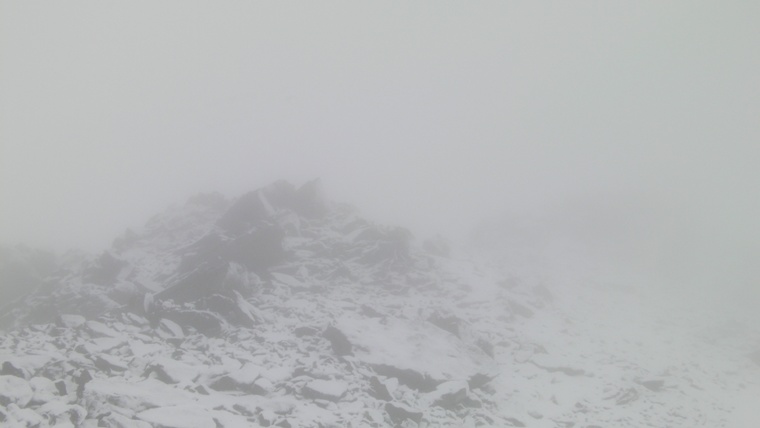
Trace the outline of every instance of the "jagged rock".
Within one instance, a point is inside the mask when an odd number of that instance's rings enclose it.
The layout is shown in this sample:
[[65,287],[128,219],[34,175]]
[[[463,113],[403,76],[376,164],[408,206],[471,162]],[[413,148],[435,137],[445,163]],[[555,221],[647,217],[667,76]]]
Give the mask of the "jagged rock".
[[441,384],[432,392],[426,397],[428,402],[435,406],[441,407],[448,410],[455,410],[461,407],[481,407],[482,403],[470,396],[468,383],[464,381],[450,381]]
[[125,371],[129,368],[122,363],[119,359],[113,356],[104,354],[98,356],[94,361],[95,367],[102,371],[108,372],[109,373],[113,371],[121,372]]
[[429,322],[442,329],[460,338],[460,330],[462,327],[463,321],[459,318],[453,315],[445,315],[438,312],[434,312],[428,319]]
[[79,399],[83,398],[86,384],[94,379],[87,369],[82,369],[74,380],[77,385],[76,395]]
[[514,300],[509,299],[508,304],[511,311],[516,314],[525,318],[532,318],[534,315],[534,311],[529,308],[525,305]]
[[33,405],[38,405],[55,400],[59,394],[54,382],[46,378],[37,376],[29,380],[29,384],[33,391],[33,396],[30,402]]
[[388,415],[394,424],[402,424],[404,421],[409,420],[416,422],[418,424],[422,421],[423,413],[400,403],[389,403],[391,402],[385,404],[385,410]]
[[121,335],[120,333],[104,324],[100,322],[96,321],[88,321],[84,324],[88,332],[94,337],[117,337]]
[[380,400],[389,401],[393,400],[393,397],[390,392],[387,386],[376,376],[372,376],[370,379],[370,390],[368,391],[370,395]]
[[261,377],[267,379],[273,383],[279,383],[285,381],[289,379],[293,376],[294,371],[292,367],[275,367],[270,369],[262,371]]
[[217,222],[217,225],[229,233],[236,235],[246,232],[256,225],[265,220],[274,213],[272,208],[263,191],[259,190],[245,194],[240,197]]
[[82,406],[74,404],[68,404],[61,401],[49,401],[37,409],[37,413],[45,416],[51,423],[51,425],[65,424],[69,423],[73,426],[81,426],[87,416],[87,411]]
[[55,382],[55,385],[56,389],[61,396],[66,396],[68,393],[68,389],[65,381],[61,380]]
[[256,383],[261,374],[261,367],[254,364],[248,363],[239,369],[217,379],[209,386],[213,389],[219,391],[240,391],[256,395],[264,395],[269,391],[265,388],[266,384]]
[[109,251],[105,251],[101,255],[94,263],[83,272],[83,277],[85,281],[101,285],[107,285],[113,283],[120,271],[127,266],[127,262],[118,258]]
[[12,427],[42,427],[47,422],[44,418],[31,409],[25,408],[20,408],[16,403],[9,403],[7,407],[6,419],[11,423],[7,424]]
[[26,377],[25,373],[20,369],[16,367],[9,361],[4,361],[2,367],[0,371],[0,375],[15,376],[20,378],[25,379]]
[[266,321],[265,317],[258,308],[249,302],[237,291],[233,290],[238,318],[245,321],[242,323],[251,326],[262,323]]
[[323,333],[323,337],[329,340],[332,346],[333,351],[339,356],[353,355],[353,347],[351,343],[346,336],[338,329],[333,326],[328,326]]
[[185,336],[183,329],[179,324],[169,319],[164,318],[159,321],[158,326],[158,332],[167,338],[184,338]]
[[220,287],[227,273],[228,266],[223,263],[215,263],[203,262],[196,267],[193,271],[181,277],[172,285],[153,296],[153,299],[158,301],[171,300],[177,303],[183,303],[196,300],[218,292]]
[[231,242],[224,253],[228,260],[236,262],[256,272],[264,272],[269,268],[283,261],[286,255],[283,248],[283,240],[285,236],[284,230],[280,227],[276,225],[265,225],[242,235]]
[[74,314],[63,314],[59,316],[58,324],[64,327],[69,328],[77,328],[84,324],[85,324],[86,320],[83,316]]
[[120,281],[111,287],[108,293],[108,297],[112,300],[122,305],[137,309],[139,308],[140,299],[143,295],[143,290],[133,283],[128,281]]
[[520,420],[513,417],[507,417],[503,419],[508,423],[511,425],[509,426],[520,427],[525,427],[526,425],[521,421]]
[[411,369],[398,368],[397,366],[385,364],[376,364],[372,366],[375,372],[383,376],[390,377],[398,379],[400,383],[418,391],[427,392],[433,391],[438,385],[445,380],[440,379],[436,379],[425,373]]
[[367,317],[374,318],[383,318],[384,316],[383,314],[377,311],[377,310],[370,306],[365,304],[361,306],[361,314]]
[[440,328],[458,337],[463,342],[477,346],[493,359],[494,355],[493,345],[475,333],[470,325],[460,318],[452,314],[446,314],[436,311],[428,319],[428,321]]
[[299,188],[294,195],[293,208],[301,215],[308,218],[319,218],[324,216],[328,210],[328,206],[322,190],[321,182],[318,178],[314,180],[306,183]]
[[348,389],[348,385],[346,382],[335,380],[324,380],[318,379],[310,382],[304,386],[302,393],[306,398],[327,400],[335,402],[339,401],[346,393]]
[[275,215],[279,209],[299,209],[304,216],[307,211],[312,211],[316,208],[311,196],[316,196],[315,192],[309,190],[309,186],[298,195],[292,184],[284,181],[278,181],[269,186],[243,195],[227,210],[217,222],[217,225],[230,234],[237,235],[244,233],[261,224]]
[[0,404],[7,407],[11,404],[17,405],[20,407],[25,407],[32,399],[34,395],[33,391],[28,382],[22,378],[16,376],[6,375],[0,375]]
[[664,380],[658,379],[652,379],[648,380],[644,380],[638,381],[639,384],[654,392],[657,392],[662,390],[664,385]]
[[225,329],[226,322],[218,315],[210,311],[204,310],[183,309],[174,307],[170,307],[161,310],[159,313],[162,318],[159,325],[159,331],[164,337],[181,339],[185,337],[184,329],[192,329],[206,336],[215,337],[220,335]]
[[313,336],[319,333],[319,329],[317,327],[307,326],[302,326],[295,328],[293,331],[294,335],[299,338],[307,336]]

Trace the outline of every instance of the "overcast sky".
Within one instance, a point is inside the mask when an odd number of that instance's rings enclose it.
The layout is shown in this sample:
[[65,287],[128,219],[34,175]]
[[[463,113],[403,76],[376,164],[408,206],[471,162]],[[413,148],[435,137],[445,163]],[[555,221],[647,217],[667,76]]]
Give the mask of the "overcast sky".
[[299,183],[321,176],[329,196],[353,203],[376,220],[405,224],[423,235],[438,232],[461,234],[484,216],[616,195],[656,195],[651,201],[667,201],[684,220],[739,240],[759,240],[760,192],[760,3],[751,1],[627,2],[221,2],[4,2],[0,3],[0,241],[63,248],[75,246],[94,251],[105,247],[127,227],[139,226],[151,215],[197,192],[216,190],[232,196],[282,178]]

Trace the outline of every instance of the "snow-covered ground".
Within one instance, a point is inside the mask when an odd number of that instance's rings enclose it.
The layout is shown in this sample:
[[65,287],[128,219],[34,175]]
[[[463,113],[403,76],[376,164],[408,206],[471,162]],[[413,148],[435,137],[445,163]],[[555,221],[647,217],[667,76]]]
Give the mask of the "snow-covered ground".
[[[344,207],[327,206],[310,193],[279,184],[229,203],[213,196],[153,218],[144,231],[124,236],[109,252],[57,276],[55,285],[22,301],[52,312],[42,314],[21,305],[8,313],[15,319],[0,338],[0,417],[4,426],[212,427],[263,426],[296,427],[405,427],[518,426],[542,428],[597,427],[751,427],[758,419],[760,382],[759,329],[748,318],[727,316],[724,308],[655,287],[639,287],[633,277],[604,275],[575,263],[535,264],[529,255],[493,260],[447,251],[441,244],[420,246],[403,229],[374,225]],[[87,314],[77,313],[79,303],[87,303]],[[259,252],[275,241],[272,253]],[[281,234],[268,233],[274,226]]]

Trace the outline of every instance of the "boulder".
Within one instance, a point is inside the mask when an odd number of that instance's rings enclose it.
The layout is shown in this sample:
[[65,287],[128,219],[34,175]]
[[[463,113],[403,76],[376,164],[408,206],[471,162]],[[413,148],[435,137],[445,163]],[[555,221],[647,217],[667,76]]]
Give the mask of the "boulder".
[[83,277],[84,281],[100,285],[109,285],[113,283],[122,269],[126,267],[128,263],[121,259],[117,258],[114,254],[109,251],[104,251],[83,273]]
[[40,376],[30,379],[29,384],[33,391],[33,396],[30,403],[34,405],[38,405],[56,400],[60,394],[55,384],[52,380]]
[[15,376],[23,379],[27,377],[24,372],[20,368],[16,367],[13,363],[9,361],[5,361],[2,365],[2,369],[0,369],[0,375],[11,376]]
[[393,423],[398,425],[403,423],[407,420],[410,420],[418,424],[422,422],[423,413],[410,407],[400,403],[389,403],[391,402],[385,404],[385,410]]
[[261,189],[246,194],[240,197],[221,217],[216,224],[231,235],[238,235],[247,232],[253,227],[270,217],[274,212],[263,191]]
[[323,337],[329,340],[336,355],[341,356],[353,355],[353,346],[347,337],[338,329],[333,326],[328,326],[323,333]]
[[10,375],[0,375],[0,405],[7,406],[14,404],[22,408],[29,404],[35,394],[28,382],[22,378]]
[[58,323],[60,326],[68,328],[77,328],[84,324],[86,320],[83,316],[74,314],[63,314],[59,316]]
[[294,204],[293,209],[300,215],[309,218],[319,218],[324,216],[328,210],[328,205],[322,190],[321,182],[318,178],[302,185],[295,193]]
[[441,384],[432,392],[426,397],[427,401],[433,406],[441,407],[447,410],[454,411],[462,407],[481,407],[482,403],[470,395],[468,382],[463,381],[450,381]]
[[375,318],[362,318],[347,315],[334,325],[353,347],[354,358],[370,366],[380,375],[398,378],[401,383],[420,391],[431,392],[441,383],[451,380],[464,380],[477,383],[476,387],[481,386],[498,374],[496,363],[480,348],[462,341],[452,334],[424,321],[393,318],[383,320]]
[[318,379],[310,382],[305,385],[302,391],[302,393],[306,398],[327,400],[335,402],[339,401],[346,393],[348,389],[348,384],[345,382],[337,380],[324,380]]
[[370,379],[370,388],[368,392],[369,394],[377,399],[385,401],[392,401],[393,397],[390,392],[386,384],[381,381],[377,376],[372,376]]

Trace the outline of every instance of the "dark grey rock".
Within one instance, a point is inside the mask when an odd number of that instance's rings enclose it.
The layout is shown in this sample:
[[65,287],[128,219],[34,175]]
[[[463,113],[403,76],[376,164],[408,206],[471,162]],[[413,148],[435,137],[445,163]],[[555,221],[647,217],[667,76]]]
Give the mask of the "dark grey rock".
[[388,401],[392,401],[393,397],[390,393],[386,385],[376,376],[372,376],[370,379],[370,385],[369,394],[374,397],[380,400]]
[[333,326],[328,326],[323,333],[323,337],[329,340],[332,346],[333,351],[339,356],[353,355],[353,346],[345,335],[339,330]]
[[432,392],[442,381],[433,378],[427,375],[411,369],[404,369],[385,364],[377,364],[372,366],[376,373],[383,376],[397,378],[401,384],[405,385],[413,389],[425,392]]
[[387,413],[394,424],[400,424],[407,420],[415,421],[418,425],[422,421],[423,413],[400,403],[386,403],[385,408],[386,413]]

